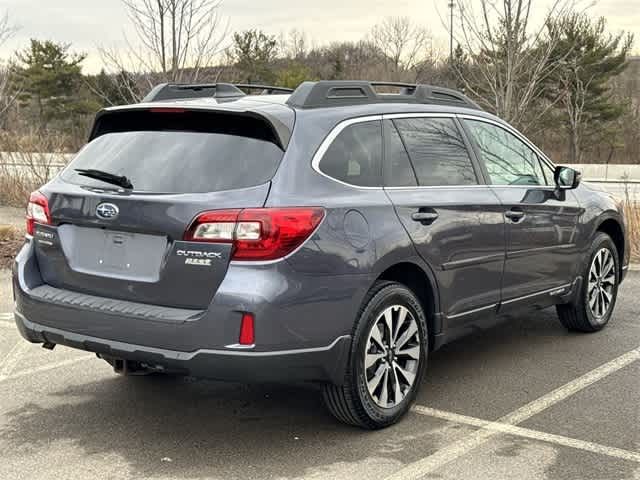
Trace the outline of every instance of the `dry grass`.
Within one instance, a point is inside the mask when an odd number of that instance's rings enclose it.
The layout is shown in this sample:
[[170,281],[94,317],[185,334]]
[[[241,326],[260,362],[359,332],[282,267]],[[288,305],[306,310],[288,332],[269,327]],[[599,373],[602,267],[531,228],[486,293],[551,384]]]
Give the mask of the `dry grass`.
[[22,245],[24,240],[23,234],[16,227],[9,225],[0,225],[0,269],[10,267],[13,259]]
[[631,252],[631,262],[640,262],[640,204],[632,200],[628,192],[624,201],[624,207]]
[[0,225],[0,241],[4,241],[8,239],[13,237],[15,234],[17,229],[14,227],[10,225]]
[[5,205],[19,207],[25,207],[29,197],[29,194],[38,188],[43,185],[31,179],[27,175],[14,172],[6,172],[0,165],[0,204]]
[[0,204],[21,207],[25,206],[30,193],[49,181],[59,170],[58,163],[64,160],[64,140],[57,136],[32,134],[20,135],[10,132],[0,133]]

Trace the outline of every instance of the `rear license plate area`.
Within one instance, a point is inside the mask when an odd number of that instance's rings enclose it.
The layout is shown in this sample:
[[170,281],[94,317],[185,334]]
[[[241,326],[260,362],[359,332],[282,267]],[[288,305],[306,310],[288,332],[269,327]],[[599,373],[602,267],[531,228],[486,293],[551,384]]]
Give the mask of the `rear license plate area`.
[[162,236],[103,229],[99,228],[80,227],[72,225],[63,225],[57,228],[65,256],[71,269],[78,272],[101,276],[148,282],[158,282],[167,248],[167,238]]

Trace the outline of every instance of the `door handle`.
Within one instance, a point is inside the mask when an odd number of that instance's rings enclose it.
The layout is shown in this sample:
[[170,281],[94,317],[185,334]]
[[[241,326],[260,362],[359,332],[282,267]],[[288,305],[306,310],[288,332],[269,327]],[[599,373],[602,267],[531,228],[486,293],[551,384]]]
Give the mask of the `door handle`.
[[415,212],[411,215],[412,220],[419,222],[423,224],[430,224],[438,218],[438,213],[434,212],[419,211]]
[[514,222],[517,222],[521,220],[525,215],[524,211],[516,207],[512,209],[505,212],[505,216]]

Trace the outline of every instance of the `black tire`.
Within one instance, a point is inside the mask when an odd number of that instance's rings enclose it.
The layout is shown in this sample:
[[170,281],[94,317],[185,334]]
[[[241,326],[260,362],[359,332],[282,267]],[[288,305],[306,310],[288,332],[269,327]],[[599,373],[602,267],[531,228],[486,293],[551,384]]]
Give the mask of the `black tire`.
[[[557,313],[562,324],[569,330],[588,333],[595,332],[603,329],[609,322],[615,306],[620,276],[620,269],[618,253],[615,245],[610,237],[606,233],[598,232],[593,241],[583,271],[583,280],[581,288],[573,302],[565,304],[557,305]],[[603,249],[608,250],[612,256],[615,268],[614,280],[615,282],[612,288],[612,299],[604,314],[598,318],[593,312],[589,305],[590,294],[589,289],[590,272],[595,256]]]
[[[352,336],[351,349],[346,373],[343,384],[339,386],[328,384],[323,386],[323,396],[326,406],[335,417],[342,422],[366,429],[380,429],[396,423],[408,410],[415,399],[423,378],[427,362],[428,346],[428,334],[426,317],[420,302],[414,293],[402,284],[386,281],[378,281],[372,288],[367,295],[359,312]],[[367,370],[365,366],[365,353],[368,347],[372,330],[380,320],[382,313],[392,306],[403,306],[412,315],[418,330],[417,341],[414,335],[415,345],[420,347],[417,364],[413,363],[416,375],[411,386],[405,386],[404,398],[395,405],[388,408],[381,408],[367,387]],[[393,375],[397,382],[398,376],[394,366],[386,369],[394,371],[387,375]],[[374,364],[369,371],[376,368]],[[398,319],[396,325],[401,324]]]

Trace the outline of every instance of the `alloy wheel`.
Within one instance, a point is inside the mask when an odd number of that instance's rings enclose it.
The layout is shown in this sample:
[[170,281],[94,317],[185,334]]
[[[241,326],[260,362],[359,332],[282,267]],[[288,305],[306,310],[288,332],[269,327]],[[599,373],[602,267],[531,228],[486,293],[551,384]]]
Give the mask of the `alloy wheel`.
[[604,320],[614,299],[616,280],[616,271],[615,262],[611,251],[607,248],[601,248],[594,256],[590,267],[587,290],[587,296],[590,310],[595,320],[599,322]]
[[394,305],[385,309],[377,318],[372,327],[368,337],[364,356],[365,378],[369,394],[378,406],[385,408],[392,408],[398,406],[411,390],[417,375],[421,353],[421,345],[418,324],[413,314],[405,307],[401,305]]

